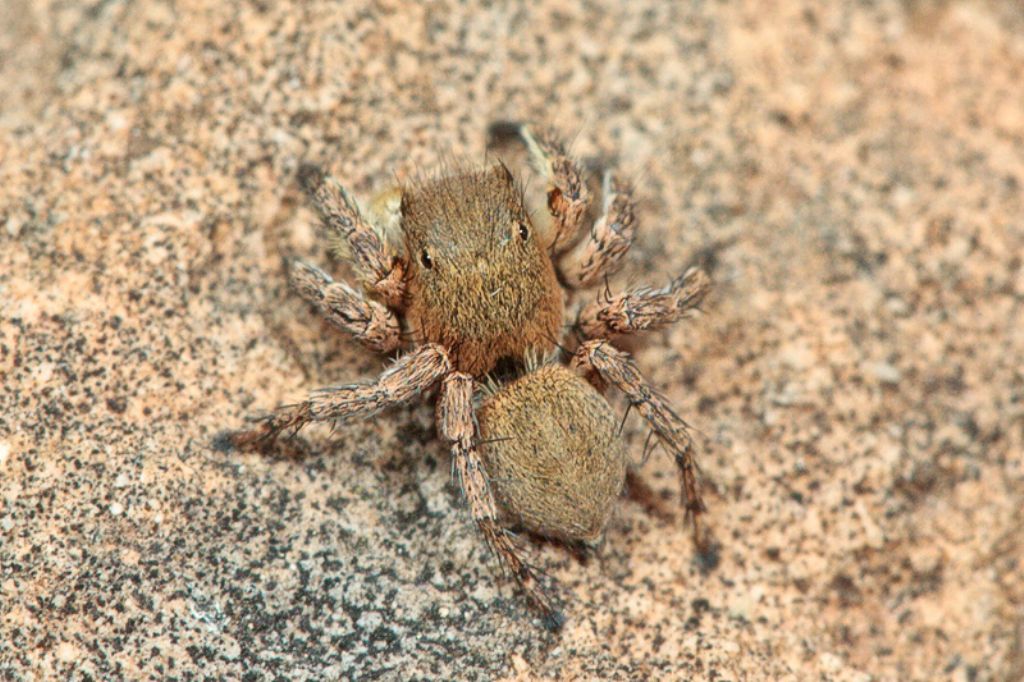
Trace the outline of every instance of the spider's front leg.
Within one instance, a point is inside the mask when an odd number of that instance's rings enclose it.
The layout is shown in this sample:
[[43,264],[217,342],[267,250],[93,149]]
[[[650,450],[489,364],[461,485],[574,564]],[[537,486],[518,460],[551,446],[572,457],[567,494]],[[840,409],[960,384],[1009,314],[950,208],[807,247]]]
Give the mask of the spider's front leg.
[[549,248],[554,255],[565,251],[577,236],[590,199],[590,194],[583,179],[581,170],[571,157],[554,131],[546,129],[535,130],[525,125],[519,125],[518,131],[529,151],[536,171],[548,180],[548,207],[554,222]]
[[298,177],[300,184],[311,199],[320,215],[323,224],[337,244],[354,264],[370,291],[380,296],[390,307],[401,308],[405,292],[405,263],[389,250],[380,233],[364,219],[356,202],[340,183],[314,165],[304,165],[299,170]]
[[536,171],[548,180],[548,206],[554,220],[551,250],[555,255],[562,255],[559,270],[565,283],[573,289],[583,288],[597,281],[603,276],[614,272],[622,257],[630,249],[634,237],[635,205],[632,186],[609,171],[605,172],[602,185],[603,204],[602,213],[583,240],[569,251],[581,228],[591,198],[580,167],[568,154],[564,145],[553,131],[546,129],[537,130],[525,125],[517,125],[516,130],[528,148]]
[[289,272],[289,279],[292,286],[305,300],[315,305],[326,320],[336,327],[349,333],[369,349],[384,353],[397,349],[401,343],[401,329],[396,315],[384,305],[368,299],[342,282],[336,282],[323,271],[312,265],[297,260],[292,262]]
[[418,397],[451,371],[451,363],[444,348],[437,344],[427,344],[399,358],[373,383],[343,385],[315,390],[305,401],[281,407],[269,415],[258,419],[258,425],[250,429],[233,433],[228,436],[230,443],[239,448],[269,444],[285,431],[296,431],[309,422],[345,419],[357,415],[368,417],[386,408],[409,402]]
[[701,531],[700,515],[707,510],[701,496],[693,444],[685,423],[668,404],[667,400],[656,391],[644,378],[632,359],[625,353],[615,348],[607,341],[598,339],[586,342],[579,347],[572,361],[572,366],[587,372],[596,372],[600,379],[621,390],[654,430],[661,441],[673,455],[680,473],[683,503],[688,517],[692,523],[695,543],[703,551],[705,547],[705,539]]
[[557,631],[564,624],[564,617],[546,593],[535,570],[520,557],[516,547],[507,533],[499,524],[497,509],[475,442],[476,431],[472,399],[473,391],[473,378],[468,374],[456,372],[448,375],[442,383],[441,393],[437,405],[436,421],[440,435],[451,444],[453,465],[470,508],[471,514],[491,551],[495,554],[505,570],[509,571],[541,614],[546,628]]
[[635,233],[635,204],[632,185],[606,171],[602,183],[602,215],[595,221],[588,234],[574,249],[565,255],[559,265],[559,269],[566,284],[575,289],[583,288],[616,271],[624,255],[632,245]]

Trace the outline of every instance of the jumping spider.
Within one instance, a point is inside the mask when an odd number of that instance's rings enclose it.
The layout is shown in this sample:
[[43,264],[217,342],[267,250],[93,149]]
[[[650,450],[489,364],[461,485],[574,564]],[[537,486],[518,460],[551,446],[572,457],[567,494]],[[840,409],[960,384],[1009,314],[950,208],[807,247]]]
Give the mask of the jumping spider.
[[538,171],[545,176],[551,221],[544,231],[533,225],[522,191],[503,162],[486,168],[457,168],[380,195],[363,213],[345,189],[316,168],[303,166],[298,177],[339,249],[362,277],[362,292],[336,281],[316,267],[297,261],[290,269],[290,284],[331,323],[382,354],[408,348],[376,381],[319,389],[304,400],[257,419],[254,427],[230,435],[234,446],[260,446],[309,422],[364,416],[419,398],[437,385],[436,430],[450,445],[453,465],[475,522],[493,552],[538,609],[548,627],[556,630],[564,620],[535,569],[524,562],[506,527],[512,526],[571,544],[594,544],[600,539],[626,477],[626,458],[615,415],[601,392],[610,384],[623,392],[675,458],[680,472],[683,504],[700,543],[699,514],[703,511],[691,441],[684,422],[645,380],[630,357],[607,339],[677,322],[698,306],[710,287],[704,272],[693,268],[661,289],[637,289],[613,297],[609,293],[579,310],[574,325],[579,341],[568,365],[529,363],[519,377],[477,392],[498,364],[552,354],[563,334],[563,287],[574,290],[590,287],[615,269],[634,237],[634,203],[630,186],[605,173],[602,212],[583,239],[577,239],[591,198],[579,168],[554,135],[516,126]]

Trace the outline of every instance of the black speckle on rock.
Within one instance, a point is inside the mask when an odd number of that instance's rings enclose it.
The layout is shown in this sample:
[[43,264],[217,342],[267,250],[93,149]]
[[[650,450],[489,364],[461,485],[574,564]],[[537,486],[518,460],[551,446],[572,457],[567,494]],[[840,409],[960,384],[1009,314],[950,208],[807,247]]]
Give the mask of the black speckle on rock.
[[844,573],[839,573],[834,576],[830,584],[831,589],[835,592],[838,598],[840,606],[847,608],[860,604],[862,600],[861,592],[859,588],[851,577]]

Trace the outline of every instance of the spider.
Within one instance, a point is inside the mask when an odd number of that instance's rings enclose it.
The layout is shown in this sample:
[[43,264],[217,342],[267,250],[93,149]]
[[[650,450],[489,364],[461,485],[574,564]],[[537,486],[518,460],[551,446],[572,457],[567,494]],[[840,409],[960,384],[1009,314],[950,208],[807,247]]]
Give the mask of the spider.
[[[504,162],[478,167],[458,166],[380,194],[363,210],[342,186],[315,166],[302,166],[298,175],[336,249],[362,278],[360,291],[303,262],[293,262],[288,275],[293,288],[331,323],[381,354],[405,350],[375,381],[318,389],[302,400],[255,419],[250,428],[230,434],[229,442],[238,447],[262,446],[313,421],[332,421],[364,416],[419,399],[437,387],[436,428],[450,447],[452,464],[474,521],[490,549],[536,607],[548,629],[558,630],[565,620],[538,570],[524,561],[508,529],[513,526],[569,544],[595,545],[600,539],[626,477],[626,458],[618,421],[602,393],[609,384],[622,391],[674,457],[680,471],[682,500],[700,546],[699,516],[705,509],[699,490],[693,445],[684,422],[642,376],[631,358],[608,339],[674,323],[698,307],[711,285],[702,270],[690,269],[661,289],[640,288],[613,297],[608,291],[574,315],[578,343],[568,363],[526,361],[536,357],[553,357],[562,335],[566,290],[591,288],[616,269],[635,236],[634,200],[631,186],[605,171],[601,214],[581,239],[580,234],[591,198],[582,171],[553,132],[516,124],[512,130],[525,144],[536,170],[546,178],[550,222],[541,230],[531,220],[522,188]],[[519,377],[486,387],[489,374],[510,361],[519,368]]]

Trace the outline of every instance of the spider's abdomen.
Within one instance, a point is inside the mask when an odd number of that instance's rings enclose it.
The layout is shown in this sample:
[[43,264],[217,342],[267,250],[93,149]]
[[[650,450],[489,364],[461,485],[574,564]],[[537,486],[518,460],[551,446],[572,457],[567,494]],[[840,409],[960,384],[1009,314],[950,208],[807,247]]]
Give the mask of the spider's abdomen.
[[483,442],[482,457],[497,501],[510,521],[540,535],[562,540],[593,543],[600,539],[623,486],[626,468],[624,445],[617,434],[618,422],[609,404],[589,383],[564,366],[549,364],[505,386],[486,399],[478,415]]

